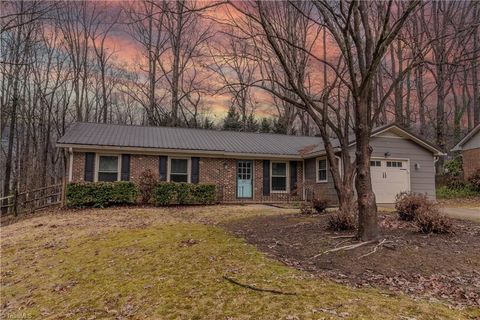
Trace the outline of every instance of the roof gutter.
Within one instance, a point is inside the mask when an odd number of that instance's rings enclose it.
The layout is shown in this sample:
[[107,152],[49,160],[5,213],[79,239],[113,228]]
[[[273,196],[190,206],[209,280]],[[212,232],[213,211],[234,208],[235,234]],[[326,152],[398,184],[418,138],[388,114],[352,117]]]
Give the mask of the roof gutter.
[[130,153],[158,155],[168,153],[168,154],[183,155],[202,155],[205,157],[224,157],[256,159],[263,159],[267,158],[274,159],[297,160],[301,160],[304,158],[300,155],[271,154],[253,153],[247,153],[229,152],[218,150],[211,150],[213,151],[203,150],[177,149],[157,148],[126,147],[102,145],[93,145],[71,144],[57,143],[56,147],[61,148],[71,148],[77,150],[81,150],[85,152],[91,151],[95,152],[104,151],[111,151],[126,152]]

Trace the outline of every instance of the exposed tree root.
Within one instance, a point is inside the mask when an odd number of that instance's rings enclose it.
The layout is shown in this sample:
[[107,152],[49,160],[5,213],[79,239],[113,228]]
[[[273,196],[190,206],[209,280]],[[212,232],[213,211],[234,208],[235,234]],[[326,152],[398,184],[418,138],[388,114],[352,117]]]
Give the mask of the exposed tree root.
[[312,259],[316,258],[324,254],[333,252],[340,251],[345,250],[343,251],[351,250],[355,249],[359,247],[373,243],[378,242],[378,240],[370,240],[372,241],[367,241],[350,245],[340,247],[328,250],[318,254],[312,257]]
[[258,288],[251,285],[245,284],[243,284],[229,277],[225,276],[223,276],[224,279],[233,284],[249,289],[256,291],[265,292],[282,295],[297,295],[297,293],[293,292],[286,292],[278,290]]
[[354,235],[339,235],[341,236],[336,236],[330,238],[332,239],[346,239],[355,238],[358,236]]
[[392,241],[388,241],[385,239],[383,239],[380,243],[375,246],[372,251],[369,252],[358,257],[358,259],[360,259],[364,257],[368,256],[376,252],[381,247],[386,243],[394,242]]

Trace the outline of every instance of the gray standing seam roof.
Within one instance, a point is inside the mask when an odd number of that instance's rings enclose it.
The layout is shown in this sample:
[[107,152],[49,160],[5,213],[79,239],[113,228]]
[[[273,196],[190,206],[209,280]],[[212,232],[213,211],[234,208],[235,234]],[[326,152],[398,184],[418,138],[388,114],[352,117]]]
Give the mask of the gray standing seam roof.
[[202,151],[213,151],[229,153],[267,154],[293,156],[298,156],[304,153],[323,151],[323,144],[320,137],[297,136],[285,135],[211,130],[167,127],[157,127],[122,125],[78,122],[71,125],[64,136],[59,139],[57,145],[81,145],[127,147],[163,149],[195,150]]

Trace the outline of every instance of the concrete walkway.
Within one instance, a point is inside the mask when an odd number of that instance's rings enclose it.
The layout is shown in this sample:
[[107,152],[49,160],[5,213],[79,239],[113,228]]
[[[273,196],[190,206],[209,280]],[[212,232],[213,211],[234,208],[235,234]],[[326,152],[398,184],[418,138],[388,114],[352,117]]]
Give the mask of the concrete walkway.
[[469,208],[449,207],[444,207],[439,209],[446,215],[453,218],[469,220],[480,222],[480,209]]
[[[473,221],[480,222],[480,208],[474,208],[452,207],[440,207],[441,212],[447,216],[458,219],[470,220]],[[394,204],[378,204],[378,211],[395,211]]]

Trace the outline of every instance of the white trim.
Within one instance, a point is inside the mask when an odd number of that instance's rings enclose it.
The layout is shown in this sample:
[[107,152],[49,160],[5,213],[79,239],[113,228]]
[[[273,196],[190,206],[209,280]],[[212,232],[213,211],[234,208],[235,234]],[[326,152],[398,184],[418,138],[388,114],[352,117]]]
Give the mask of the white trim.
[[305,172],[305,160],[303,160],[302,163],[302,200],[306,200],[306,196],[305,177],[306,177]]
[[72,182],[73,178],[73,152],[72,148],[69,148],[69,165],[68,178],[68,182]]
[[152,148],[130,147],[123,147],[103,145],[92,145],[70,144],[57,144],[56,147],[61,148],[72,148],[81,150],[81,152],[97,152],[101,150],[109,152],[113,152],[133,154],[150,155],[166,155],[181,156],[185,157],[195,155],[211,158],[223,158],[260,160],[267,159],[277,159],[286,161],[291,160],[301,160],[303,159],[302,155],[265,154],[261,153],[243,153],[219,151],[197,150],[171,149]]
[[[270,182],[269,180],[270,186],[270,193],[289,193],[290,191],[290,170],[289,161],[276,161],[270,160]],[[286,190],[273,190],[272,186],[272,182],[273,174],[272,176],[273,163],[285,163],[286,167]]]
[[476,125],[471,131],[467,133],[465,137],[460,140],[451,150],[452,151],[459,151],[463,150],[462,146],[470,140],[470,139],[476,135],[479,130],[480,132],[480,124]]
[[167,171],[167,182],[169,182],[171,181],[170,177],[171,173],[171,160],[173,159],[178,160],[176,159],[183,160],[187,160],[187,183],[191,183],[191,157],[182,157],[172,156],[168,156]]
[[114,156],[118,158],[117,165],[117,180],[115,181],[120,181],[121,179],[121,161],[122,159],[121,154],[101,153],[95,153],[95,165],[94,178],[94,182],[98,182],[99,169],[99,165],[100,157],[103,156]]
[[[399,130],[400,131],[408,137],[408,139],[409,139],[422,146],[426,149],[429,150],[436,155],[447,155],[440,150],[432,146],[411,134],[407,131],[401,128],[396,125],[391,125],[384,129],[379,131],[372,134],[371,137],[374,137],[380,135],[385,132],[387,132],[393,129]],[[356,141],[349,144],[351,145],[355,145]]]
[[[328,172],[329,168],[328,159],[325,157],[317,157],[316,159],[315,157],[316,171],[316,183],[327,183],[328,181]],[[319,171],[320,167],[319,166],[319,161],[321,160],[325,160],[326,164],[326,169],[325,167],[326,173],[326,179],[324,180],[320,180],[319,175]]]

